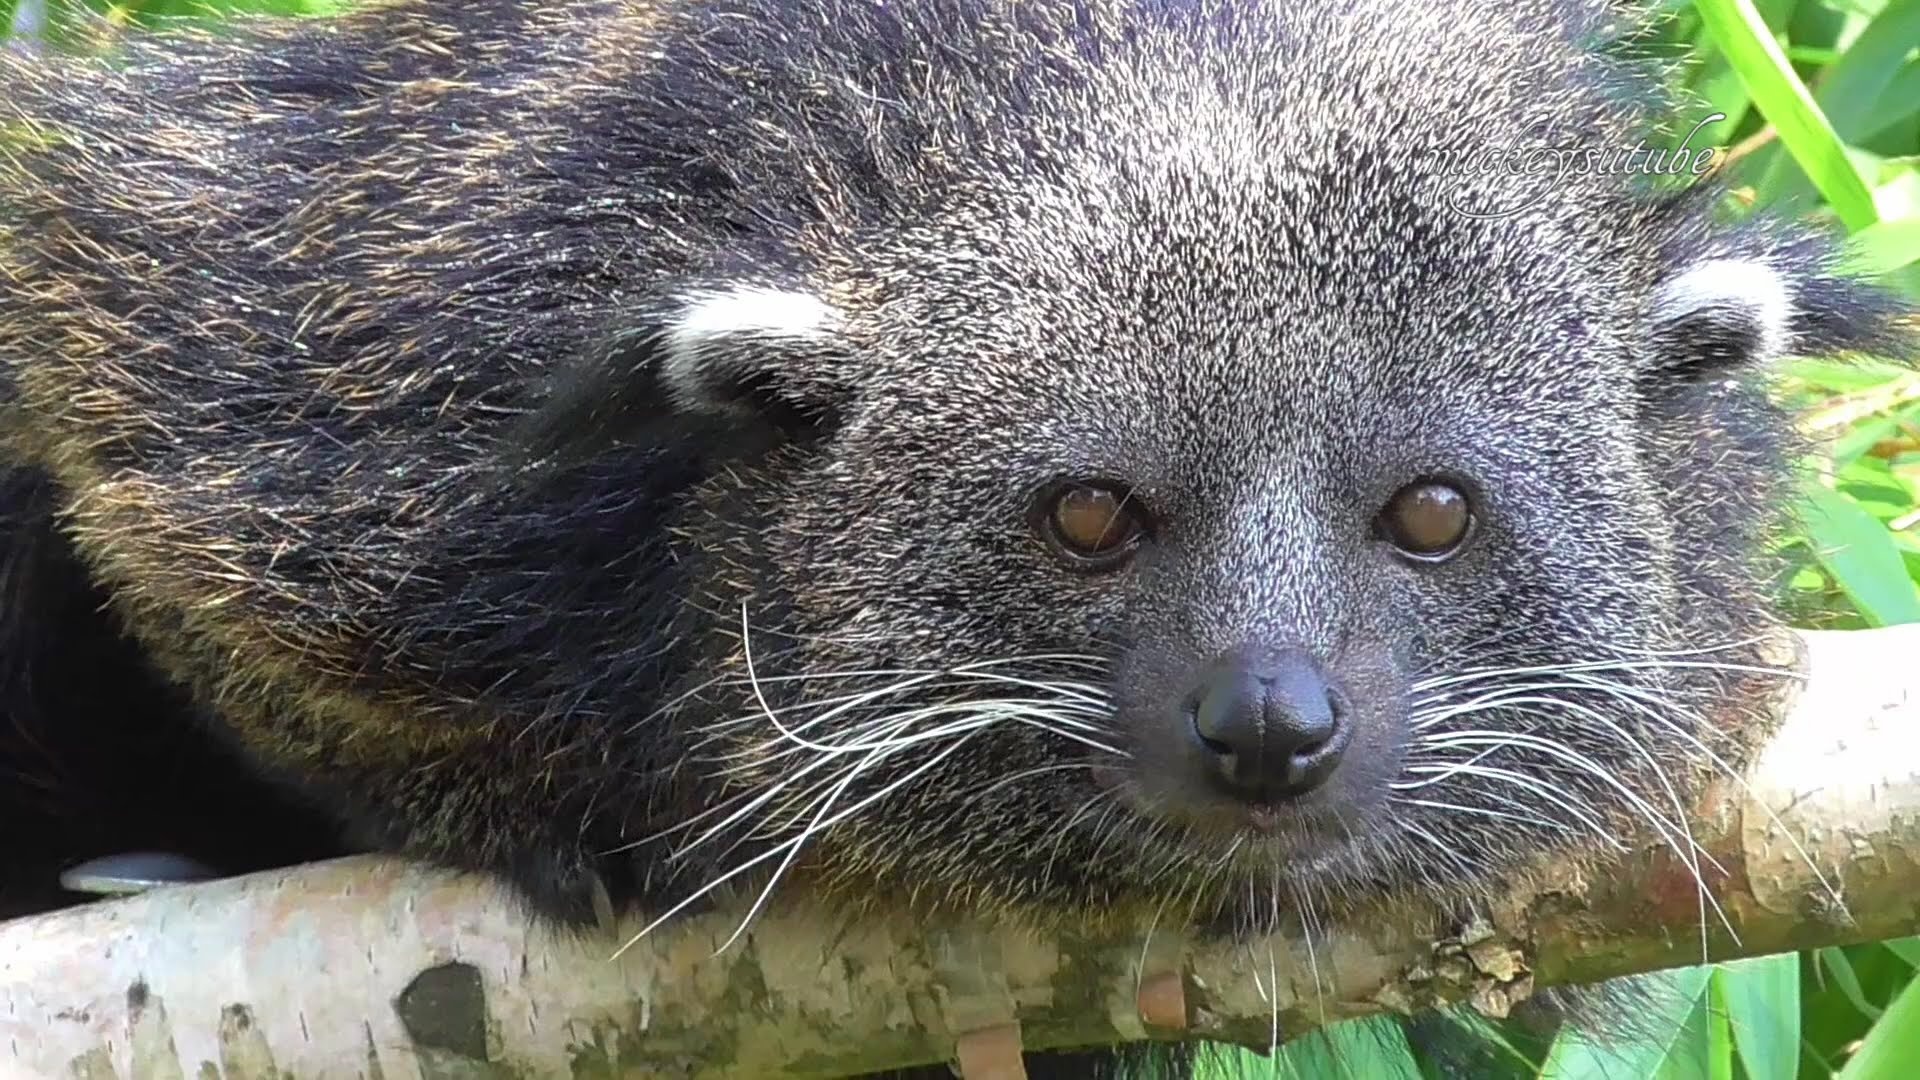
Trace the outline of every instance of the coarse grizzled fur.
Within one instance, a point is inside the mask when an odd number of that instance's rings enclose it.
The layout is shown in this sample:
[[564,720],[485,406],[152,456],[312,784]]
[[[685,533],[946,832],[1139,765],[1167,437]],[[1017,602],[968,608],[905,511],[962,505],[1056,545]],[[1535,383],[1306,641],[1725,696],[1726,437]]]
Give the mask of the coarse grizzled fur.
[[[1777,355],[1889,347],[1896,305],[1836,273],[1825,241],[1778,224],[1717,225],[1711,189],[1657,190],[1615,171],[1529,177],[1435,170],[1433,150],[1497,145],[1633,146],[1659,106],[1657,89],[1592,47],[1613,19],[1603,3],[906,0],[399,0],[323,21],[257,21],[120,42],[110,60],[0,58],[0,389],[15,495],[9,549],[77,558],[96,589],[148,664],[191,694],[191,707],[157,691],[101,724],[207,725],[210,753],[240,752],[298,816],[323,810],[345,840],[505,877],[539,912],[573,921],[641,903],[662,911],[726,876],[758,886],[786,860],[823,896],[1049,912],[1181,910],[1223,928],[1399,898],[1446,911],[1548,851],[1604,851],[1603,835],[1653,835],[1742,726],[1772,680],[1739,672],[1770,625],[1755,557],[1786,500],[1785,426],[1753,374]],[[1327,788],[1252,827],[1180,779],[1173,700],[1199,666],[1247,644],[1306,649],[1344,690],[1357,740]],[[1033,500],[1058,479],[1119,480],[1154,517],[1150,539],[1114,573],[1073,572],[1033,534]],[[1460,555],[1437,565],[1399,558],[1373,526],[1396,489],[1433,476],[1469,493],[1476,520]],[[41,614],[7,610],[8,649],[23,649]]]

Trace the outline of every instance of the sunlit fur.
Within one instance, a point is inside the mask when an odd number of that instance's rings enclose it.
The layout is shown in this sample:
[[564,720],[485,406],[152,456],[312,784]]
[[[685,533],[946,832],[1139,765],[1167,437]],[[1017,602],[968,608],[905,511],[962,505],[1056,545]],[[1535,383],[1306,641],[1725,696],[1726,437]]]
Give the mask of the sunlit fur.
[[[53,481],[60,527],[133,635],[273,777],[331,807],[357,842],[504,876],[543,914],[584,922],[606,901],[664,914],[724,892],[761,900],[795,885],[855,905],[903,900],[1041,919],[1147,915],[1227,932],[1297,924],[1314,940],[1356,904],[1450,913],[1541,855],[1662,844],[1707,876],[1682,812],[1703,774],[1735,765],[1766,692],[1763,546],[1785,503],[1791,451],[1755,373],[1775,356],[1887,345],[1893,303],[1836,274],[1826,241],[1777,224],[1716,225],[1711,188],[1682,195],[1617,174],[1447,176],[1429,152],[1488,144],[1632,146],[1662,103],[1652,83],[1589,48],[1611,18],[1604,3],[897,0],[410,1],[332,19],[127,40],[115,64],[0,55],[0,397],[12,460]],[[1263,833],[1219,827],[1168,756],[1172,698],[1202,664],[1250,642],[1310,649],[1351,693],[1363,733],[1334,783]],[[1154,512],[1154,535],[1119,570],[1076,572],[1029,527],[1037,494],[1071,478],[1117,479]],[[1405,483],[1455,476],[1475,502],[1473,537],[1450,562],[1414,565],[1374,535],[1373,515]],[[781,331],[698,306],[725,295],[782,296]],[[1700,265],[1737,266],[1748,293],[1666,287]],[[1521,209],[1481,218],[1450,209],[1462,200]]]

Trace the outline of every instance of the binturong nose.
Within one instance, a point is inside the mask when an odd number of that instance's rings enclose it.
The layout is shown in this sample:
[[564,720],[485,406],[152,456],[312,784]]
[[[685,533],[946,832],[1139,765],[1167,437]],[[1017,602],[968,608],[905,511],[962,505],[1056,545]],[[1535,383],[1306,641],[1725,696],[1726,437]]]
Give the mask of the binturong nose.
[[1236,649],[1208,667],[1185,699],[1192,734],[1218,787],[1229,795],[1257,803],[1299,798],[1322,785],[1333,773],[1348,742],[1350,730],[1345,703],[1314,656],[1303,649]]

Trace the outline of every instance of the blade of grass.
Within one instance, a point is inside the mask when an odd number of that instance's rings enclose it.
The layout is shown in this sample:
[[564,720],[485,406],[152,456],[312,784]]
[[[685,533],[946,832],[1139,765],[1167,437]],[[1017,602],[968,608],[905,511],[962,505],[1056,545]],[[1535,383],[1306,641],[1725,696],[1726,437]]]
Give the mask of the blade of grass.
[[1885,274],[1920,261],[1920,217],[1906,219],[1882,221],[1867,227],[1854,234],[1849,240],[1849,260],[1851,265],[1866,274]]
[[1843,54],[1826,69],[1814,98],[1835,131],[1848,140],[1859,139],[1884,116],[1887,90],[1903,70],[1908,55],[1920,41],[1920,0],[1892,0],[1861,32]]
[[1707,1037],[1704,1068],[1708,1080],[1735,1080],[1735,1045],[1726,988],[1721,971],[1715,971],[1708,984],[1708,992],[1700,1004],[1698,1019],[1705,1025]]
[[1862,229],[1878,220],[1871,192],[1849,159],[1840,140],[1750,0],[1697,0],[1696,7],[1711,38],[1739,75],[1751,99],[1779,133],[1780,140],[1850,230]]
[[1877,519],[1844,495],[1812,481],[1803,487],[1801,502],[1803,522],[1814,546],[1817,559],[1867,619],[1878,626],[1920,621],[1920,598],[1888,531]]
[[1669,1080],[1707,1076],[1710,1038],[1705,1027],[1705,1009],[1712,967],[1675,968],[1649,977],[1649,989],[1657,988],[1635,1023],[1639,1030],[1634,1038],[1617,1040],[1595,1039],[1579,1031],[1563,1031],[1541,1071],[1541,1080],[1612,1080],[1629,1077]]
[[1910,937],[1890,940],[1882,943],[1885,948],[1916,969],[1920,969],[1920,937]]
[[1745,1075],[1753,1080],[1794,1080],[1800,1039],[1800,969],[1798,957],[1792,953],[1721,964],[1715,974],[1715,984]]
[[1839,1080],[1909,1080],[1920,1073],[1920,978],[1909,982],[1871,1029],[1839,1074]]
[[1863,1016],[1876,1021],[1883,1015],[1883,1010],[1868,1001],[1858,975],[1844,950],[1837,947],[1817,949],[1816,958],[1821,967],[1833,981],[1835,986],[1846,1000]]

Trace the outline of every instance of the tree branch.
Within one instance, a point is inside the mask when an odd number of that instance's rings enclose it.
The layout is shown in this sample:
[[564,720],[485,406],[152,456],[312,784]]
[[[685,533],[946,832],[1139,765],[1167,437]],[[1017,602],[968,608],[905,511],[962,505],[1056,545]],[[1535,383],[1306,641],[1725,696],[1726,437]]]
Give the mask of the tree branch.
[[841,1075],[960,1056],[970,1076],[999,1075],[1022,1040],[1029,1049],[1193,1034],[1265,1046],[1276,1018],[1268,963],[1277,975],[1278,1024],[1290,1034],[1336,1018],[1463,997],[1497,1015],[1538,985],[1582,981],[1714,960],[1920,933],[1920,625],[1879,630],[1801,634],[1808,678],[1745,782],[1713,785],[1691,823],[1695,837],[1726,872],[1708,877],[1735,937],[1709,912],[1704,931],[1693,874],[1674,857],[1650,850],[1607,866],[1551,866],[1522,883],[1465,933],[1441,944],[1390,919],[1368,920],[1319,940],[1315,957],[1290,940],[1235,947],[1182,943],[1172,933],[1050,936],[995,922],[929,924],[903,914],[845,919],[789,908],[766,911],[734,947],[716,957],[740,913],[720,912],[667,925],[613,961],[614,939],[558,939],[538,929],[490,883],[388,859],[360,858],[153,892],[0,925],[0,1074],[121,1078],[635,1076]]

